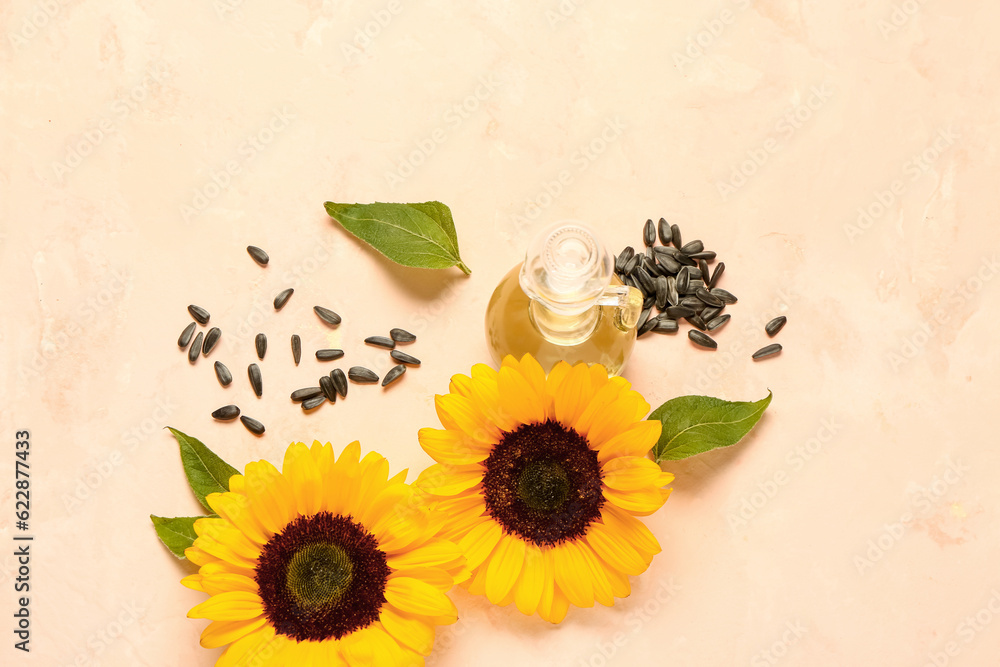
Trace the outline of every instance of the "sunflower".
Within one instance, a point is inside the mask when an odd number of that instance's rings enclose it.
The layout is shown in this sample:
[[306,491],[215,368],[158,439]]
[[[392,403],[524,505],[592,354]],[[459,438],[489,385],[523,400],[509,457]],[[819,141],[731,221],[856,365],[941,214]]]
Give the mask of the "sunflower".
[[456,609],[445,593],[466,570],[458,545],[440,538],[440,518],[433,517],[424,503],[424,494],[405,482],[406,471],[388,480],[388,461],[373,452],[361,459],[359,442],[350,443],[335,461],[332,445],[315,442],[311,447],[295,442],[287,449],[281,472],[265,460],[247,464],[244,475],[231,476],[228,492],[211,494],[206,499],[217,516],[200,519],[194,524],[198,537],[185,555],[201,569],[181,582],[212,597],[189,610],[188,617],[212,620],[200,637],[205,648],[228,646],[216,665],[348,665],[399,666],[423,665],[432,647],[436,625],[452,623],[457,619]]
[[642,574],[661,547],[638,517],[650,514],[662,506],[671,490],[661,488],[674,479],[646,456],[661,433],[660,421],[644,419],[651,407],[622,377],[610,377],[601,365],[559,363],[548,375],[530,354],[518,361],[509,355],[497,371],[483,364],[472,367],[471,376],[454,375],[447,395],[436,396],[436,408],[444,429],[423,428],[419,433],[420,445],[437,463],[423,472],[415,483],[436,498],[435,510],[447,515],[443,535],[459,544],[471,571],[467,589],[503,606],[514,602],[520,611],[558,624],[566,615],[569,604],[589,608],[596,601],[608,606],[631,593],[628,575]]

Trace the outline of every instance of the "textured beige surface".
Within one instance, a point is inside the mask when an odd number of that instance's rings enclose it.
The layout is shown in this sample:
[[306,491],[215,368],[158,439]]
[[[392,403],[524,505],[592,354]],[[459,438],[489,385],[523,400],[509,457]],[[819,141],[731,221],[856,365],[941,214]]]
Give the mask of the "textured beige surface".
[[[615,249],[638,241],[641,221],[664,214],[727,261],[724,285],[741,297],[716,353],[698,350],[681,335],[640,341],[627,376],[652,404],[692,391],[743,401],[775,391],[774,403],[755,433],[737,448],[666,466],[677,475],[674,495],[649,522],[664,550],[615,608],[574,609],[558,628],[456,591],[461,622],[442,633],[430,665],[988,665],[1000,654],[1000,539],[994,411],[998,394],[997,157],[1000,4],[983,1],[757,2],[392,1],[338,2],[12,0],[0,4],[0,350],[0,608],[9,628],[14,602],[12,462],[15,429],[32,431],[32,652],[26,661],[4,629],[0,663],[47,665],[210,665],[216,654],[196,645],[203,622],[184,618],[201,596],[176,583],[186,570],[157,543],[146,516],[195,513],[167,423],[199,437],[236,465],[260,456],[276,462],[290,440],[360,441],[414,472],[431,463],[415,442],[418,427],[437,425],[432,396],[486,355],[481,326],[486,299],[534,230],[553,220],[575,217],[595,225]],[[331,225],[321,208],[324,201],[442,200],[452,207],[470,277],[393,267]],[[304,417],[285,397],[330,367],[310,358],[315,347],[344,345],[351,362],[385,367],[381,354],[359,342],[396,325],[420,334],[411,350],[425,362],[390,391],[354,386],[347,401]],[[218,351],[192,368],[175,346],[189,303],[202,304],[225,333]],[[776,313],[787,313],[783,356],[753,365],[748,355],[767,341],[761,325]],[[244,376],[257,330],[269,334],[262,400],[254,398]],[[212,423],[209,411],[234,401],[269,430],[258,440],[237,424]],[[317,302],[337,309],[345,323],[331,333],[309,311]],[[224,391],[213,378],[212,359],[226,361],[236,381]],[[249,242],[267,248],[273,262],[263,271],[243,251]],[[300,332],[306,351],[300,367],[291,365],[287,336]],[[287,285],[297,291],[280,315],[269,303]]]

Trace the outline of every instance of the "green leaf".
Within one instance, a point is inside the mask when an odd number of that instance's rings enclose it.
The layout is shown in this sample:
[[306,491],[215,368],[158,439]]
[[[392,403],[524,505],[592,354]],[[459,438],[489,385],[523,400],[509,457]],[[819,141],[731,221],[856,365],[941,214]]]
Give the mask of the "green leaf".
[[182,463],[190,485],[197,498],[206,509],[211,510],[205,499],[208,494],[218,492],[225,492],[229,490],[229,479],[240,472],[224,461],[197,439],[191,437],[171,427],[167,427],[178,441]]
[[706,452],[713,449],[735,445],[754,427],[770,403],[773,395],[769,390],[768,396],[756,402],[731,402],[704,396],[683,396],[669,400],[651,413],[649,419],[659,419],[663,425],[660,439],[652,449],[656,462],[681,459]]
[[186,558],[184,550],[192,545],[197,536],[194,526],[194,522],[202,517],[182,517],[168,518],[149,515],[158,536],[165,546],[177,557],[181,559]]
[[351,204],[325,203],[326,212],[353,235],[369,244],[391,260],[405,266],[421,268],[442,269],[457,266],[468,275],[471,271],[460,258],[457,234],[450,209],[439,201],[410,204],[396,203]]

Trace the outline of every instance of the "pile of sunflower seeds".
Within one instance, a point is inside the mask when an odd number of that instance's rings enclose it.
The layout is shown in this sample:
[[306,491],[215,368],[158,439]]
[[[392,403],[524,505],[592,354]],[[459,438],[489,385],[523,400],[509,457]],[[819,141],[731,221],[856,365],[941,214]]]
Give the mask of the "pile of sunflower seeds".
[[[649,218],[643,226],[643,252],[627,245],[614,259],[614,272],[623,283],[639,290],[645,298],[637,326],[639,338],[651,332],[665,334],[678,332],[680,319],[687,321],[693,328],[688,331],[688,339],[700,347],[714,350],[718,348],[716,340],[708,334],[724,327],[732,317],[725,310],[726,306],[737,303],[737,296],[717,285],[725,271],[725,262],[716,263],[717,253],[706,249],[701,239],[683,243],[680,227],[661,218],[657,225]],[[753,354],[755,360],[775,354],[781,350],[781,345],[770,345]],[[785,322],[782,316],[768,324],[766,330],[772,337]],[[772,334],[770,327],[778,320],[782,320]]]
[[[362,366],[352,366],[346,374],[338,368],[319,378],[318,385],[293,391],[290,397],[293,403],[299,403],[303,411],[310,412],[326,402],[335,403],[338,396],[346,398],[348,390],[348,379],[357,384],[375,384],[380,380],[376,373]],[[218,327],[194,335],[198,325],[207,326],[211,316],[207,310],[197,305],[190,305],[187,310],[194,320],[185,327],[177,341],[179,349],[187,352],[189,362],[194,365],[201,356],[207,357],[217,345],[223,333]],[[396,365],[387,372],[381,383],[383,388],[398,380],[406,371],[407,366],[420,367],[420,360],[396,348],[397,344],[408,344],[416,341],[415,335],[401,328],[393,328],[387,336],[371,336],[365,339],[366,344],[387,349]],[[266,431],[261,422],[242,413],[237,405],[226,405],[212,412],[212,418],[222,421],[232,421],[238,417],[248,431],[259,436]],[[259,399],[263,394],[263,378],[259,365],[251,362],[247,369],[248,379],[255,394]],[[321,321],[334,329],[343,321],[339,314],[323,306],[314,306],[313,310]],[[214,367],[220,386],[228,387],[233,381],[232,372],[220,361],[216,361]],[[341,349],[319,349],[314,353],[318,362],[342,359],[346,355]],[[263,267],[268,265],[269,257],[266,252],[256,246],[248,246],[247,250],[252,259]],[[254,345],[258,360],[263,360],[267,351],[267,336],[260,332],[255,338]],[[293,295],[295,289],[289,288],[278,293],[273,302],[275,311],[280,311]],[[297,367],[300,362],[302,349],[300,336],[295,334],[291,336],[292,360]]]

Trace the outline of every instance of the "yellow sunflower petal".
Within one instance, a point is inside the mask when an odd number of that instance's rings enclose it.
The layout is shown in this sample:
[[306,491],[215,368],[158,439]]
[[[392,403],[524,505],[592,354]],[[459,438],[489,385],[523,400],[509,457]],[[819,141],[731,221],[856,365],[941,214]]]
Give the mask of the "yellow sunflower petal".
[[218,548],[211,548],[216,544],[225,546],[228,551],[240,558],[241,562],[252,563],[258,558],[262,546],[252,541],[241,531],[224,519],[211,517],[195,520],[194,527],[198,535],[198,547],[210,553],[228,561],[228,557],[219,552]]
[[471,395],[472,384],[473,382],[472,378],[460,374],[456,374],[451,379],[449,387],[449,392],[455,394],[467,397]]
[[505,367],[500,370],[498,380],[499,398],[503,408],[512,419],[520,424],[527,424],[545,421],[545,411],[539,397],[524,376],[513,368]]
[[579,554],[582,556],[592,583],[594,597],[597,602],[605,606],[611,606],[615,603],[611,585],[603,564],[597,557],[585,541],[577,541],[575,545]]
[[588,430],[588,440],[597,448],[616,435],[624,431],[636,421],[635,414],[638,405],[647,405],[642,397],[636,392],[629,391],[621,394],[603,411],[595,417],[592,427]]
[[627,575],[615,569],[612,565],[605,570],[611,584],[613,595],[618,598],[625,598],[629,596],[631,592],[630,583]]
[[236,641],[261,628],[268,620],[264,615],[253,619],[234,621],[213,621],[202,631],[200,641],[201,646],[208,649],[217,648]]
[[561,423],[568,426],[574,425],[592,397],[588,367],[581,363],[573,367],[562,382],[556,389],[554,407],[556,419]]
[[241,474],[233,474],[228,481],[228,487],[230,492],[245,494],[245,477]]
[[352,472],[353,467],[357,465],[360,459],[360,455],[361,449],[359,441],[351,441],[342,451],[340,456],[336,462],[340,467],[344,468],[343,472],[348,473]]
[[435,633],[434,627],[421,618],[416,616],[395,610],[387,605],[382,608],[379,619],[386,631],[400,643],[425,656],[429,655],[433,646]]
[[442,464],[435,464],[424,470],[418,478],[416,485],[430,493],[440,496],[452,496],[473,488],[481,482],[483,473],[482,467],[476,464],[465,466],[461,466]]
[[445,616],[457,618],[457,610],[449,597],[433,586],[417,579],[406,577],[388,579],[384,593],[387,602],[403,612],[436,616]]
[[295,443],[288,447],[285,453],[282,469],[282,474],[289,480],[298,513],[306,516],[318,513],[322,506],[322,483],[319,470],[315,459],[307,446],[303,443]]
[[515,587],[515,602],[519,610],[526,615],[533,615],[538,607],[543,592],[545,572],[544,558],[539,547],[533,544],[527,544],[523,566]]
[[642,554],[658,554],[661,550],[658,542],[651,532],[642,522],[623,510],[607,502],[601,510],[603,520],[611,534],[627,540]]
[[466,557],[468,568],[476,568],[488,558],[495,548],[503,535],[503,530],[493,519],[484,519],[483,522],[473,528],[460,540],[459,546]]
[[444,569],[440,568],[423,567],[421,568],[413,568],[398,570],[390,574],[390,578],[405,577],[416,579],[423,581],[443,592],[447,592],[453,587],[454,581],[452,575]]
[[215,513],[230,523],[241,532],[250,540],[262,546],[270,539],[271,533],[265,530],[252,511],[247,496],[233,492],[228,493],[213,493],[206,496],[206,501]]
[[567,615],[570,603],[568,596],[557,586],[554,590],[551,604],[549,608],[546,620],[552,623],[561,623]]
[[227,591],[213,596],[192,608],[186,615],[190,618],[206,618],[212,620],[229,621],[250,620],[263,614],[263,603],[257,594],[244,591]]
[[201,583],[203,591],[211,595],[216,595],[228,591],[242,591],[257,594],[259,590],[257,583],[254,579],[243,574],[239,574],[231,572],[220,572],[216,574],[204,575]]
[[544,370],[538,361],[531,354],[525,354],[520,361],[520,372],[528,382],[539,398],[545,396],[546,376]]
[[275,467],[266,460],[247,463],[246,468],[246,489],[252,510],[263,527],[272,533],[279,533],[294,516],[294,503],[291,486]]
[[486,459],[491,451],[490,447],[467,436],[460,431],[425,428],[418,430],[418,440],[424,451],[436,461],[443,464],[462,465],[477,463]]
[[636,576],[645,571],[648,566],[647,562],[631,545],[627,540],[619,537],[605,524],[598,522],[594,522],[588,528],[585,539],[599,557],[613,568],[626,574]]
[[648,487],[653,487],[661,477],[662,472],[658,464],[647,458],[643,457],[628,456],[611,459],[603,467],[603,481],[607,486],[622,491],[628,491]]
[[524,562],[525,544],[519,537],[507,534],[502,537],[495,551],[490,558],[487,568],[486,595],[489,600],[496,604],[506,597],[520,574]]
[[588,566],[575,542],[565,542],[552,549],[554,562],[555,580],[556,585],[566,596],[571,603],[580,607],[592,607],[594,603],[594,596],[593,585]]
[[474,405],[473,399],[454,394],[447,394],[435,396],[435,403],[440,420],[446,429],[461,431],[471,438],[484,442],[494,442],[501,434],[500,430],[494,423],[485,421]]
[[458,545],[450,541],[442,540],[436,540],[399,554],[387,557],[387,563],[389,567],[398,570],[421,567],[432,567],[450,563],[462,557],[462,552]]
[[494,444],[502,432],[513,430],[518,424],[515,418],[504,407],[500,398],[498,379],[499,375],[495,370],[489,375],[477,374],[473,381],[469,398],[474,409],[477,423],[480,423],[477,439],[488,445]]
[[573,426],[576,431],[590,441],[591,447],[596,449],[599,444],[590,438],[590,431],[595,421],[622,393],[619,384],[606,382],[596,392]]
[[623,492],[613,488],[605,488],[603,494],[606,500],[634,515],[646,516],[661,508],[665,500],[658,488],[641,488]]
[[202,584],[203,576],[199,573],[184,577],[180,581],[181,584],[188,588],[202,592],[206,592]]
[[603,464],[613,458],[620,456],[645,456],[659,439],[662,428],[662,424],[657,420],[643,420],[634,422],[602,444],[598,446],[598,461]]
[[274,628],[268,623],[259,629],[230,644],[216,663],[216,667],[236,667],[242,665],[252,664],[252,660],[258,660],[262,664],[275,654],[272,645],[279,646],[284,643],[284,638],[276,635]]
[[549,548],[541,551],[544,573],[542,579],[542,590],[539,600],[537,611],[540,617],[551,622],[552,611],[555,589],[556,589],[555,582],[553,549]]

